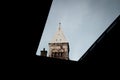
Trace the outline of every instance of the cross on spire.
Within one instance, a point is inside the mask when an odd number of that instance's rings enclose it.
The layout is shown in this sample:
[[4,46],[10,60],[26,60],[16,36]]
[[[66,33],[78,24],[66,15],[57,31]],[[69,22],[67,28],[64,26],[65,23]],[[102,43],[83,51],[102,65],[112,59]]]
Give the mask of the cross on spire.
[[59,21],[59,29],[60,31],[61,24]]

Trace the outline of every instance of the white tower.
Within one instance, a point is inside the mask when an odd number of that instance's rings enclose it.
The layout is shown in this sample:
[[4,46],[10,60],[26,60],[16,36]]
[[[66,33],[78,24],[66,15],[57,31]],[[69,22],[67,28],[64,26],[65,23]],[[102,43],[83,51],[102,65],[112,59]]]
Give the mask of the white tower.
[[49,44],[49,57],[57,58],[62,59],[68,60],[69,58],[69,44],[65,37],[61,28],[61,23],[59,23],[59,27],[56,33]]

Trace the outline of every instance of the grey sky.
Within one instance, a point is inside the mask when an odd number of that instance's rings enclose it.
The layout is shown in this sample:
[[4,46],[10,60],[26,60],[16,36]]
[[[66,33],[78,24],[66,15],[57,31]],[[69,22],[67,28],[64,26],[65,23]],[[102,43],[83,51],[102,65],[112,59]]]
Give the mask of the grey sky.
[[66,38],[69,42],[70,47],[70,51],[69,56],[71,60],[75,60],[76,61],[80,59],[80,58],[89,48],[96,40],[105,30],[115,19],[120,13],[120,0],[53,0],[53,1],[49,14],[45,27],[43,33],[42,37],[39,44],[38,49],[36,53],[38,55],[40,55],[40,51],[44,48],[46,48],[49,53],[49,49],[48,44],[51,40],[56,32],[58,28],[59,22],[61,22],[61,26],[63,31]]

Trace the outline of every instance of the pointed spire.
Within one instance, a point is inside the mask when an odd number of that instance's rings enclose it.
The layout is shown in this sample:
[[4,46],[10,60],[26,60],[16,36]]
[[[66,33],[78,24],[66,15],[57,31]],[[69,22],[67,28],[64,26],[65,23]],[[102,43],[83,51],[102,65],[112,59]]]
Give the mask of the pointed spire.
[[58,43],[67,42],[66,38],[65,37],[61,28],[61,23],[59,23],[59,27],[58,30],[54,36],[50,43]]

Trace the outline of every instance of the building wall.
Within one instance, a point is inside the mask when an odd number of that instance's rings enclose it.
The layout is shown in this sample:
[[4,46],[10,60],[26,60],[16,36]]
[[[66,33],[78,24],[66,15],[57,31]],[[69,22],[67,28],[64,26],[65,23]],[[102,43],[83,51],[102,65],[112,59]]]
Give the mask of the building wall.
[[49,57],[57,58],[62,59],[68,60],[69,58],[69,43],[49,43]]

